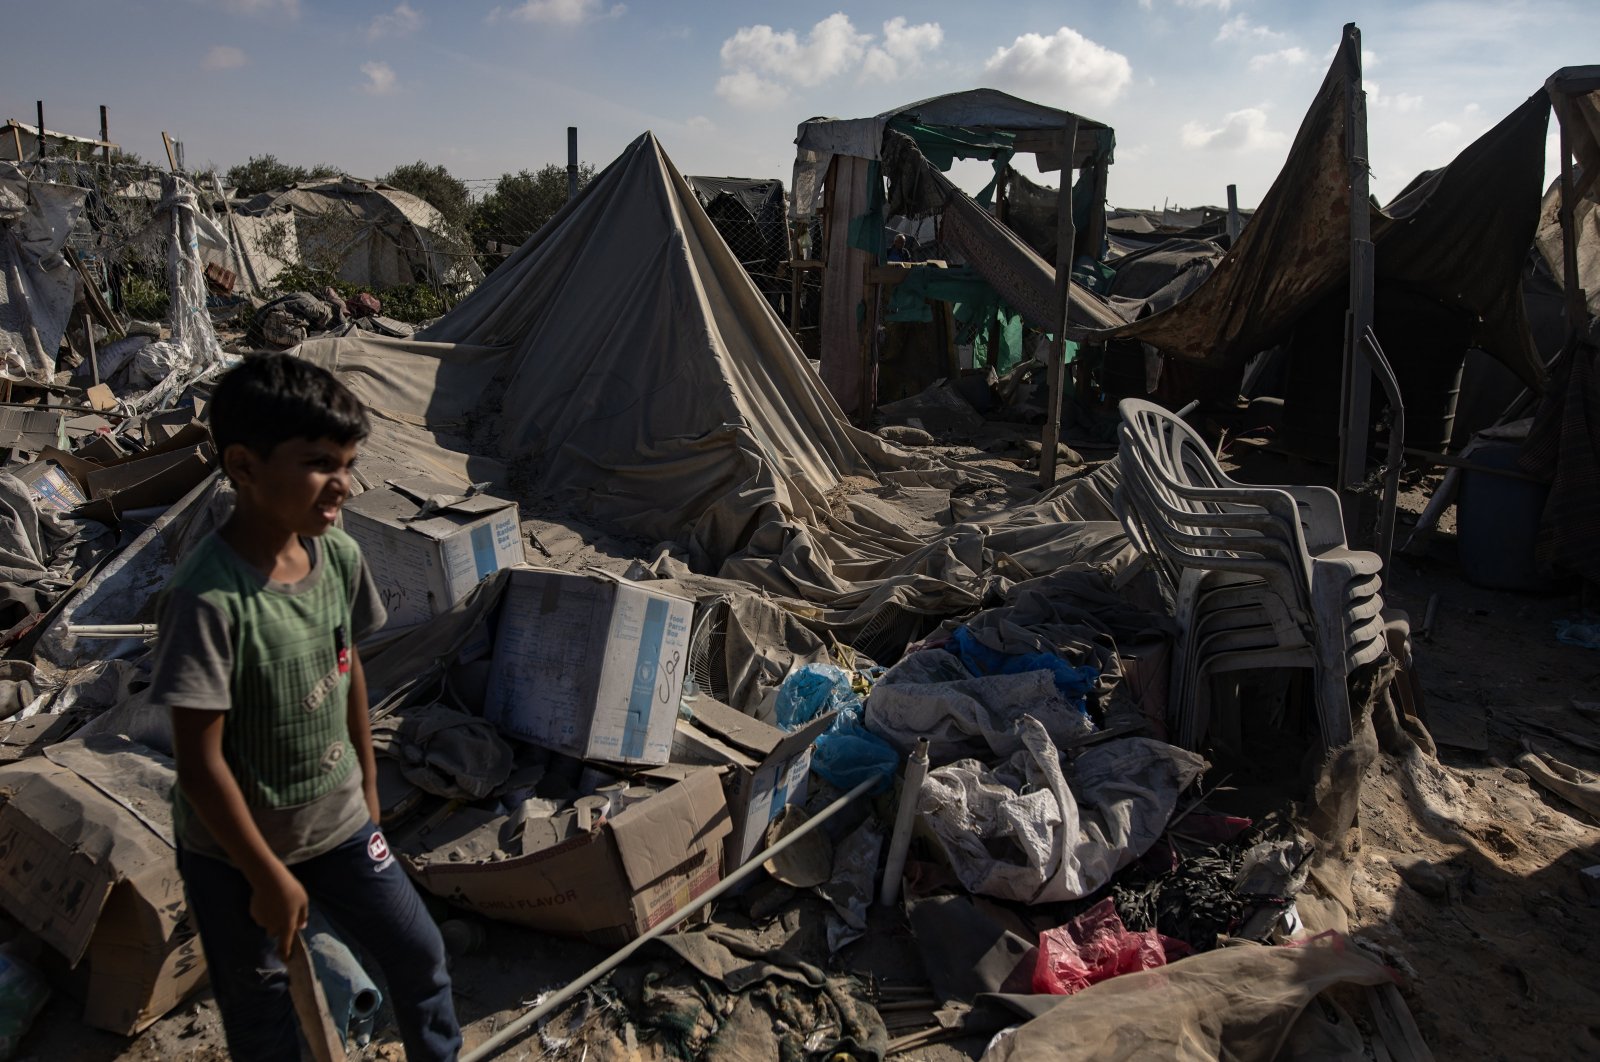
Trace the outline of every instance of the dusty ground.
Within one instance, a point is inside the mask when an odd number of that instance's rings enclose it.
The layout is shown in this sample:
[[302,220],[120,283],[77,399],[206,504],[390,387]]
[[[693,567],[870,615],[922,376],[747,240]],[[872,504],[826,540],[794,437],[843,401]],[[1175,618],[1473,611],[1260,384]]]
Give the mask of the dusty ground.
[[[1384,593],[1420,627],[1431,596],[1439,599],[1431,630],[1415,643],[1429,721],[1440,746],[1438,763],[1405,766],[1384,758],[1369,772],[1362,795],[1363,857],[1356,873],[1354,933],[1412,976],[1406,993],[1423,1033],[1440,1058],[1567,1059],[1600,1055],[1600,982],[1583,956],[1600,929],[1600,907],[1590,903],[1577,873],[1600,862],[1600,826],[1578,809],[1538,792],[1519,771],[1507,770],[1528,735],[1574,766],[1600,770],[1600,715],[1574,706],[1600,699],[1600,652],[1560,644],[1554,637],[1554,621],[1578,616],[1581,604],[1573,587],[1542,597],[1478,589],[1463,581],[1453,560],[1453,510],[1426,551],[1397,557]],[[604,957],[600,950],[495,924],[484,949],[456,960],[457,1000],[470,1048],[514,1018],[540,993],[556,988]],[[81,1027],[74,1001],[60,997],[48,1006],[23,1044],[23,1058],[207,1060],[224,1058],[215,1005],[203,994],[131,1041]],[[875,910],[873,944],[845,950],[843,962],[894,986],[924,983],[917,957],[896,916]],[[546,524],[542,544],[551,555],[616,553],[605,537],[571,521]],[[557,1025],[510,1048],[506,1059],[577,1057]],[[900,1056],[945,1061],[979,1056],[985,1041],[973,1038]],[[390,1029],[355,1057],[393,1059],[401,1056]],[[1435,480],[1419,481],[1402,497],[1402,510],[1416,514]],[[654,1058],[647,1044],[637,1055],[618,1039],[611,1050],[589,1051],[587,1057]]]

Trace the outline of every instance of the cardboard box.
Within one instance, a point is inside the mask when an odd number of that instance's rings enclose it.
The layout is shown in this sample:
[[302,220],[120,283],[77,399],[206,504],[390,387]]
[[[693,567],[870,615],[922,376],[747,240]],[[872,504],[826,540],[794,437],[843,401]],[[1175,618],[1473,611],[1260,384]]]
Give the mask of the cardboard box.
[[488,817],[461,812],[427,831],[407,836],[397,846],[414,878],[433,894],[488,917],[559,935],[584,937],[602,945],[617,946],[638,936],[705,893],[722,879],[722,847],[732,827],[716,770],[703,768],[688,771],[683,779],[585,832],[576,832],[570,811],[555,819],[531,820],[515,840],[504,836],[513,830],[509,815]]
[[835,713],[828,712],[793,732],[786,732],[703,695],[693,702],[694,719],[677,719],[671,764],[723,766],[724,793],[730,810],[732,829],[726,845],[725,867],[736,868],[761,849],[769,825],[789,803],[805,800],[814,740],[831,725]]
[[39,505],[60,513],[68,513],[89,500],[75,479],[56,461],[43,460],[16,470],[17,477],[28,486],[31,498]]
[[0,768],[0,907],[75,966],[85,997],[84,1023],[120,1034],[135,1034],[180,1003],[205,981],[204,961],[177,872],[168,796],[175,774],[170,760],[123,737],[63,741],[36,755]]
[[490,573],[525,562],[517,503],[485,494],[469,494],[426,479],[394,481],[356,496],[343,506],[343,527],[359,544],[388,610],[387,630],[427,622],[457,603]]
[[669,760],[685,671],[694,603],[653,589],[652,584],[624,580],[602,573],[572,573],[530,567],[511,570],[502,603],[484,715],[511,736],[582,759],[657,766]]

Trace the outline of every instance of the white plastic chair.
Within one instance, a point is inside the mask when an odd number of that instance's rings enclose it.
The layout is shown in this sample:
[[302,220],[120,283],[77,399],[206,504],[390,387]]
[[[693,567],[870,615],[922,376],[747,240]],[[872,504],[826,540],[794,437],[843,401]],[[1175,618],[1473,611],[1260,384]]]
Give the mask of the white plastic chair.
[[1348,743],[1352,736],[1347,684],[1350,673],[1384,653],[1380,561],[1376,554],[1348,549],[1337,495],[1323,487],[1242,485],[1225,474],[1198,435],[1169,411],[1139,399],[1121,403],[1119,462],[1123,475],[1114,499],[1120,520],[1135,546],[1158,563],[1176,590],[1180,641],[1174,661],[1171,703],[1176,738],[1191,748],[1203,741],[1209,715],[1209,683],[1212,673],[1259,667],[1310,667],[1314,673],[1317,713],[1324,742],[1330,749]]

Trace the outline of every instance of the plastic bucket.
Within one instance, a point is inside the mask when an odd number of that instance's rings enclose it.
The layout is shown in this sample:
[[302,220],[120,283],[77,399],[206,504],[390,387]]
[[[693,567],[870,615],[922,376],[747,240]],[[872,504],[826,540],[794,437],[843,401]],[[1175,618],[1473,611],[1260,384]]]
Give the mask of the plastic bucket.
[[[1484,471],[1464,470],[1458,500],[1458,541],[1459,559],[1464,577],[1473,584],[1487,588],[1511,590],[1541,590],[1549,587],[1549,580],[1538,572],[1535,561],[1535,546],[1548,491],[1546,484]],[[1469,455],[1469,461],[1486,468],[1514,470],[1520,449],[1518,444],[1501,443],[1478,448]]]

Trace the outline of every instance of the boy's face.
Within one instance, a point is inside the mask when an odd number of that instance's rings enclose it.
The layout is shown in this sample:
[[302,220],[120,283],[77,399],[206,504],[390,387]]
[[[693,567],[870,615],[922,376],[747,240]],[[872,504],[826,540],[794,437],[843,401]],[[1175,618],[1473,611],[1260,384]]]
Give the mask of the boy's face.
[[343,503],[350,496],[350,480],[358,450],[358,443],[343,444],[324,438],[315,440],[293,439],[280,442],[265,459],[244,445],[230,446],[224,457],[226,469],[239,492],[241,502],[248,505],[253,517],[270,520],[288,532],[315,537],[323,534],[334,522]]

